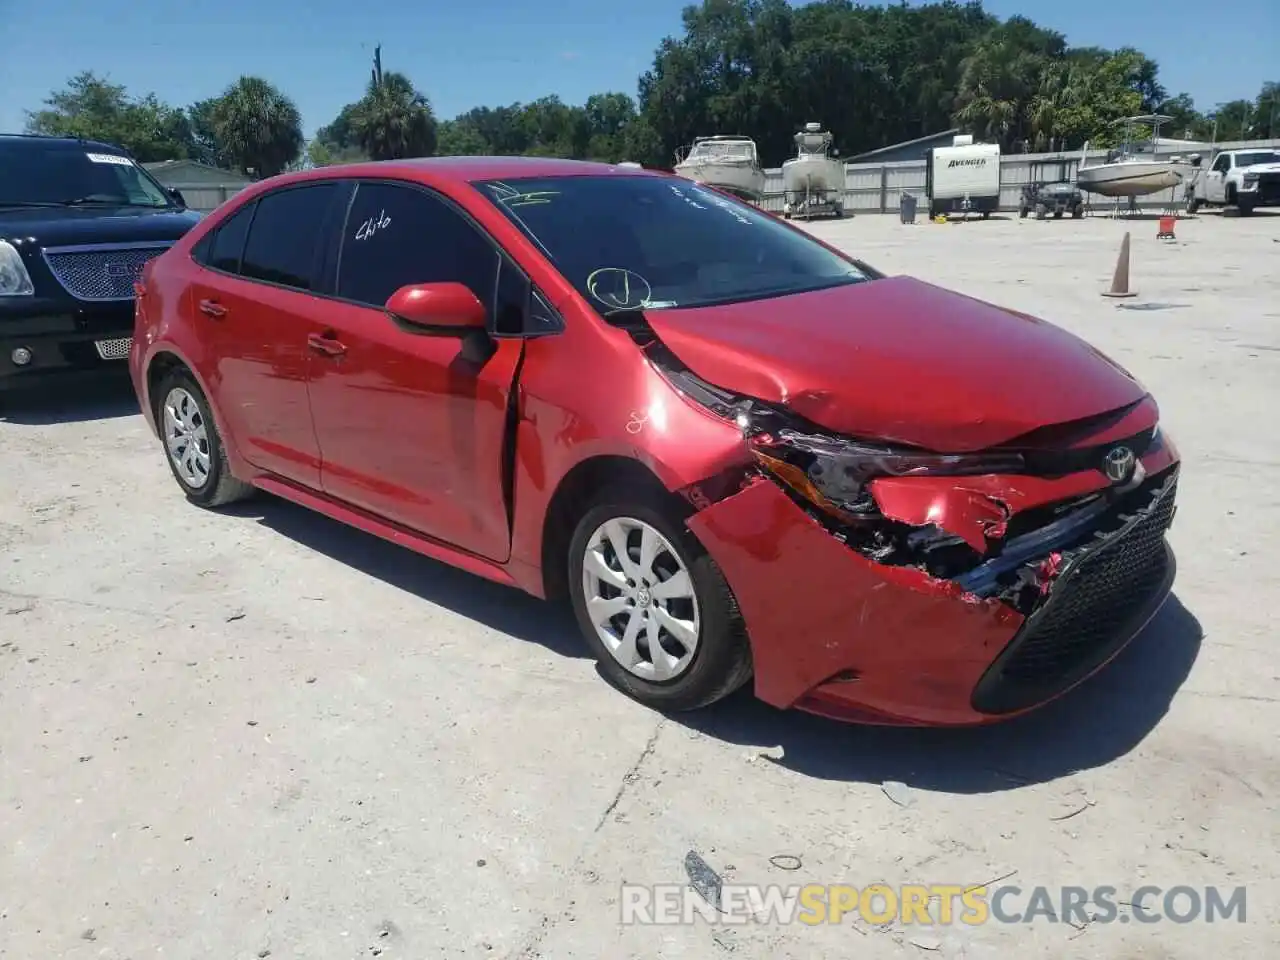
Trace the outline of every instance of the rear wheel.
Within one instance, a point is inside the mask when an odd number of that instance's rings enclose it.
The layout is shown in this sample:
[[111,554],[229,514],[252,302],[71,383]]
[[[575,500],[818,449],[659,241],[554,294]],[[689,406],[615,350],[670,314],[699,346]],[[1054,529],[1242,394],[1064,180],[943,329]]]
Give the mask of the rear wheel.
[[569,582],[576,618],[603,674],[612,684],[641,703],[659,710],[693,710],[717,701],[743,685],[751,677],[751,659],[744,626],[734,596],[717,565],[686,527],[677,509],[661,494],[631,483],[602,495],[580,520],[570,543]]
[[247,498],[255,489],[234,477],[230,471],[225,450],[206,397],[192,375],[183,368],[167,373],[155,394],[158,399],[155,414],[157,427],[164,445],[171,472],[188,499],[199,506],[212,508]]

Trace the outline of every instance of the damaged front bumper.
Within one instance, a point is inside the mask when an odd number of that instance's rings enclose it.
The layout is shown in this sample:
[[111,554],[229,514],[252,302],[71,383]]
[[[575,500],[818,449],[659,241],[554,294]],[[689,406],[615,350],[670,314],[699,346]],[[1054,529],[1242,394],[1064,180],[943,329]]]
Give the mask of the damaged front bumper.
[[891,477],[867,485],[874,501],[863,516],[815,508],[771,462],[741,490],[694,513],[688,524],[712,554],[734,590],[751,639],[757,695],[768,703],[852,721],[889,724],[960,725],[988,722],[1031,709],[1064,693],[1110,661],[1157,611],[1171,590],[1175,562],[1164,538],[1174,513],[1179,459],[1167,437],[1144,451],[1133,480],[1114,486],[1097,469],[1058,476]]

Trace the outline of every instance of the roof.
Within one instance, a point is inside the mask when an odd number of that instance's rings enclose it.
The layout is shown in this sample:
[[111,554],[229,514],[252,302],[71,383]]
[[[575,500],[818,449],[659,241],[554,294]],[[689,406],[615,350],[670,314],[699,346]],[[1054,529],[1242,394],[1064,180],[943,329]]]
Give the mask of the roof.
[[886,146],[845,158],[847,162],[856,162],[863,159],[875,157],[887,153],[937,140],[946,137],[951,137],[961,132],[961,128],[957,127],[918,138]]
[[467,183],[475,181],[599,175],[671,176],[664,171],[614,165],[609,163],[551,158],[511,156],[451,156],[365,162],[336,165],[281,175],[253,184],[279,184],[298,181],[387,176]]
[[54,146],[88,148],[101,152],[109,152],[121,154],[128,154],[123,148],[115,144],[100,141],[71,137],[63,137],[38,134],[0,134],[0,144],[13,145]]
[[168,175],[180,171],[214,175],[211,179],[216,179],[222,182],[241,182],[247,184],[253,179],[238,172],[215,166],[187,158],[170,160],[146,162],[141,165],[153,175],[158,177]]

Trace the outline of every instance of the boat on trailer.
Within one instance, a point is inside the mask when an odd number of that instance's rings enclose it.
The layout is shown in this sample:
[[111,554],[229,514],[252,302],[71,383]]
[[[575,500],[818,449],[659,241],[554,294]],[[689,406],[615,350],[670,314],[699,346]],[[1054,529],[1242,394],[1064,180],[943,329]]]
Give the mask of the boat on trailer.
[[[1123,118],[1113,122],[1124,129],[1121,145],[1108,153],[1101,163],[1087,164],[1088,143],[1085,144],[1077,174],[1077,185],[1082,191],[1110,198],[1134,198],[1153,194],[1176,187],[1188,175],[1187,165],[1175,158],[1158,159],[1154,152],[1161,125],[1173,121],[1170,117],[1152,114]],[[1134,128],[1139,125],[1151,125],[1153,132],[1150,141],[1137,141],[1133,139]]]
[[832,133],[823,130],[820,123],[809,122],[793,137],[798,152],[796,156],[784,162],[782,169],[784,196],[784,217],[807,217],[826,214],[838,218],[844,215],[845,166],[832,149]]
[[766,176],[759,160],[756,143],[750,138],[739,135],[717,135],[697,138],[684,156],[677,155],[674,171],[677,175],[727,192],[751,201],[759,200],[764,192]]

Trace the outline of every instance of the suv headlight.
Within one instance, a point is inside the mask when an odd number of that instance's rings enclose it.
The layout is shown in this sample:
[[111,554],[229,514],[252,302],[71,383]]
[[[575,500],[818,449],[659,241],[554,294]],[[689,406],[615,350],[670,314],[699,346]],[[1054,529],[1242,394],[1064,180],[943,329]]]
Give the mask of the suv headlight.
[[34,288],[31,278],[17,249],[9,241],[0,240],[0,296],[34,296]]
[[1247,187],[1255,185],[1258,181],[1260,175],[1256,173],[1245,173],[1242,177],[1243,185]]

